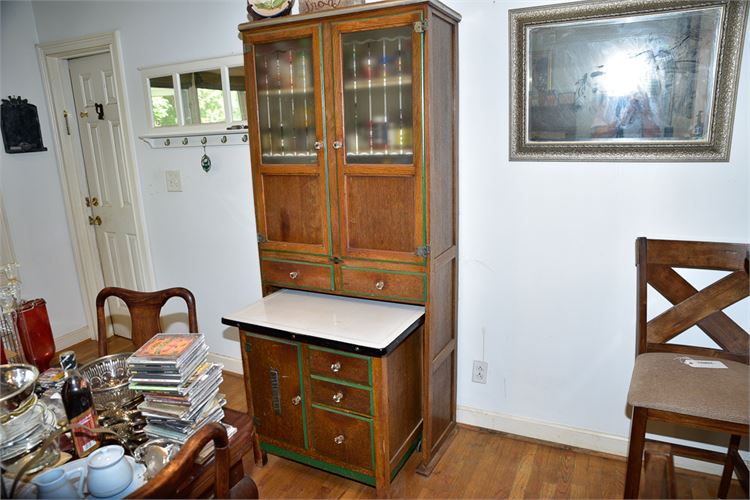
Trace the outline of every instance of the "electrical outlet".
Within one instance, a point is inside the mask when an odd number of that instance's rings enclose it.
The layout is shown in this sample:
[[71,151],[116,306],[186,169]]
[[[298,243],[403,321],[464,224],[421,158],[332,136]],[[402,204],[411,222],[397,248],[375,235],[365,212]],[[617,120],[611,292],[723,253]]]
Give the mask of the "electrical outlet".
[[486,384],[487,380],[488,364],[484,361],[475,360],[473,363],[472,378],[472,382]]
[[168,192],[182,192],[181,180],[180,171],[178,170],[165,170],[166,187]]

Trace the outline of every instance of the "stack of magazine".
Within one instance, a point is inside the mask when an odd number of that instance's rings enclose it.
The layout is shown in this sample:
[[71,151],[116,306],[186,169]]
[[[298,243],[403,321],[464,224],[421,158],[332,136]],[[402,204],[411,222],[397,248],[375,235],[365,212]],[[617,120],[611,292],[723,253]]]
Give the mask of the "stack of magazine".
[[219,387],[222,381],[222,365],[207,361],[208,348],[202,334],[161,333],[156,335],[133,354],[128,360],[130,375],[129,387],[144,394],[144,401],[137,407],[147,419],[145,431],[148,436],[154,438],[164,438],[183,443],[205,424],[221,420],[224,416],[223,407],[226,402],[224,395],[219,393]]

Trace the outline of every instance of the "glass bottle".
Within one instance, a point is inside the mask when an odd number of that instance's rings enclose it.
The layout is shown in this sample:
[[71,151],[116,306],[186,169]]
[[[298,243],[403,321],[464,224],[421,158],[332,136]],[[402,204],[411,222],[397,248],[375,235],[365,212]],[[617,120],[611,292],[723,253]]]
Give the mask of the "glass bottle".
[[[71,351],[66,351],[60,354],[60,363],[65,372],[65,381],[61,392],[63,404],[71,427],[77,425],[93,429],[97,428],[97,416],[94,406],[92,393],[88,381],[82,377],[78,369],[75,352]],[[72,429],[73,439],[75,450],[79,458],[85,457],[100,445],[95,434],[79,427]]]

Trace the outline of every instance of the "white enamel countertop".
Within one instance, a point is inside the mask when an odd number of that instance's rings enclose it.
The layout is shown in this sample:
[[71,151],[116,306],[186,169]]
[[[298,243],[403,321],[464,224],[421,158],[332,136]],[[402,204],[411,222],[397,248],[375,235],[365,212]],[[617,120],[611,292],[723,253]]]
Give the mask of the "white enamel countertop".
[[223,320],[242,325],[251,325],[270,328],[335,342],[341,342],[381,350],[386,348],[408,328],[424,315],[424,307],[292,290],[280,290],[237,312],[224,316]]

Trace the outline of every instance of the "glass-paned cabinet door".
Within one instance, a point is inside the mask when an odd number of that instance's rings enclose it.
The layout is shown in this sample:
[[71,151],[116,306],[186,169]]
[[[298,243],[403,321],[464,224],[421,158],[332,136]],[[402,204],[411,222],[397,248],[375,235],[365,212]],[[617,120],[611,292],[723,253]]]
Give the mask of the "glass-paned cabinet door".
[[314,73],[311,38],[296,39],[255,44],[255,61],[256,89],[259,124],[261,163],[266,164],[313,164],[318,162],[316,147],[316,122],[314,82]]
[[412,164],[414,160],[413,119],[413,67],[412,26],[408,25],[367,31],[341,33],[341,70],[342,74],[345,160],[347,164]]

